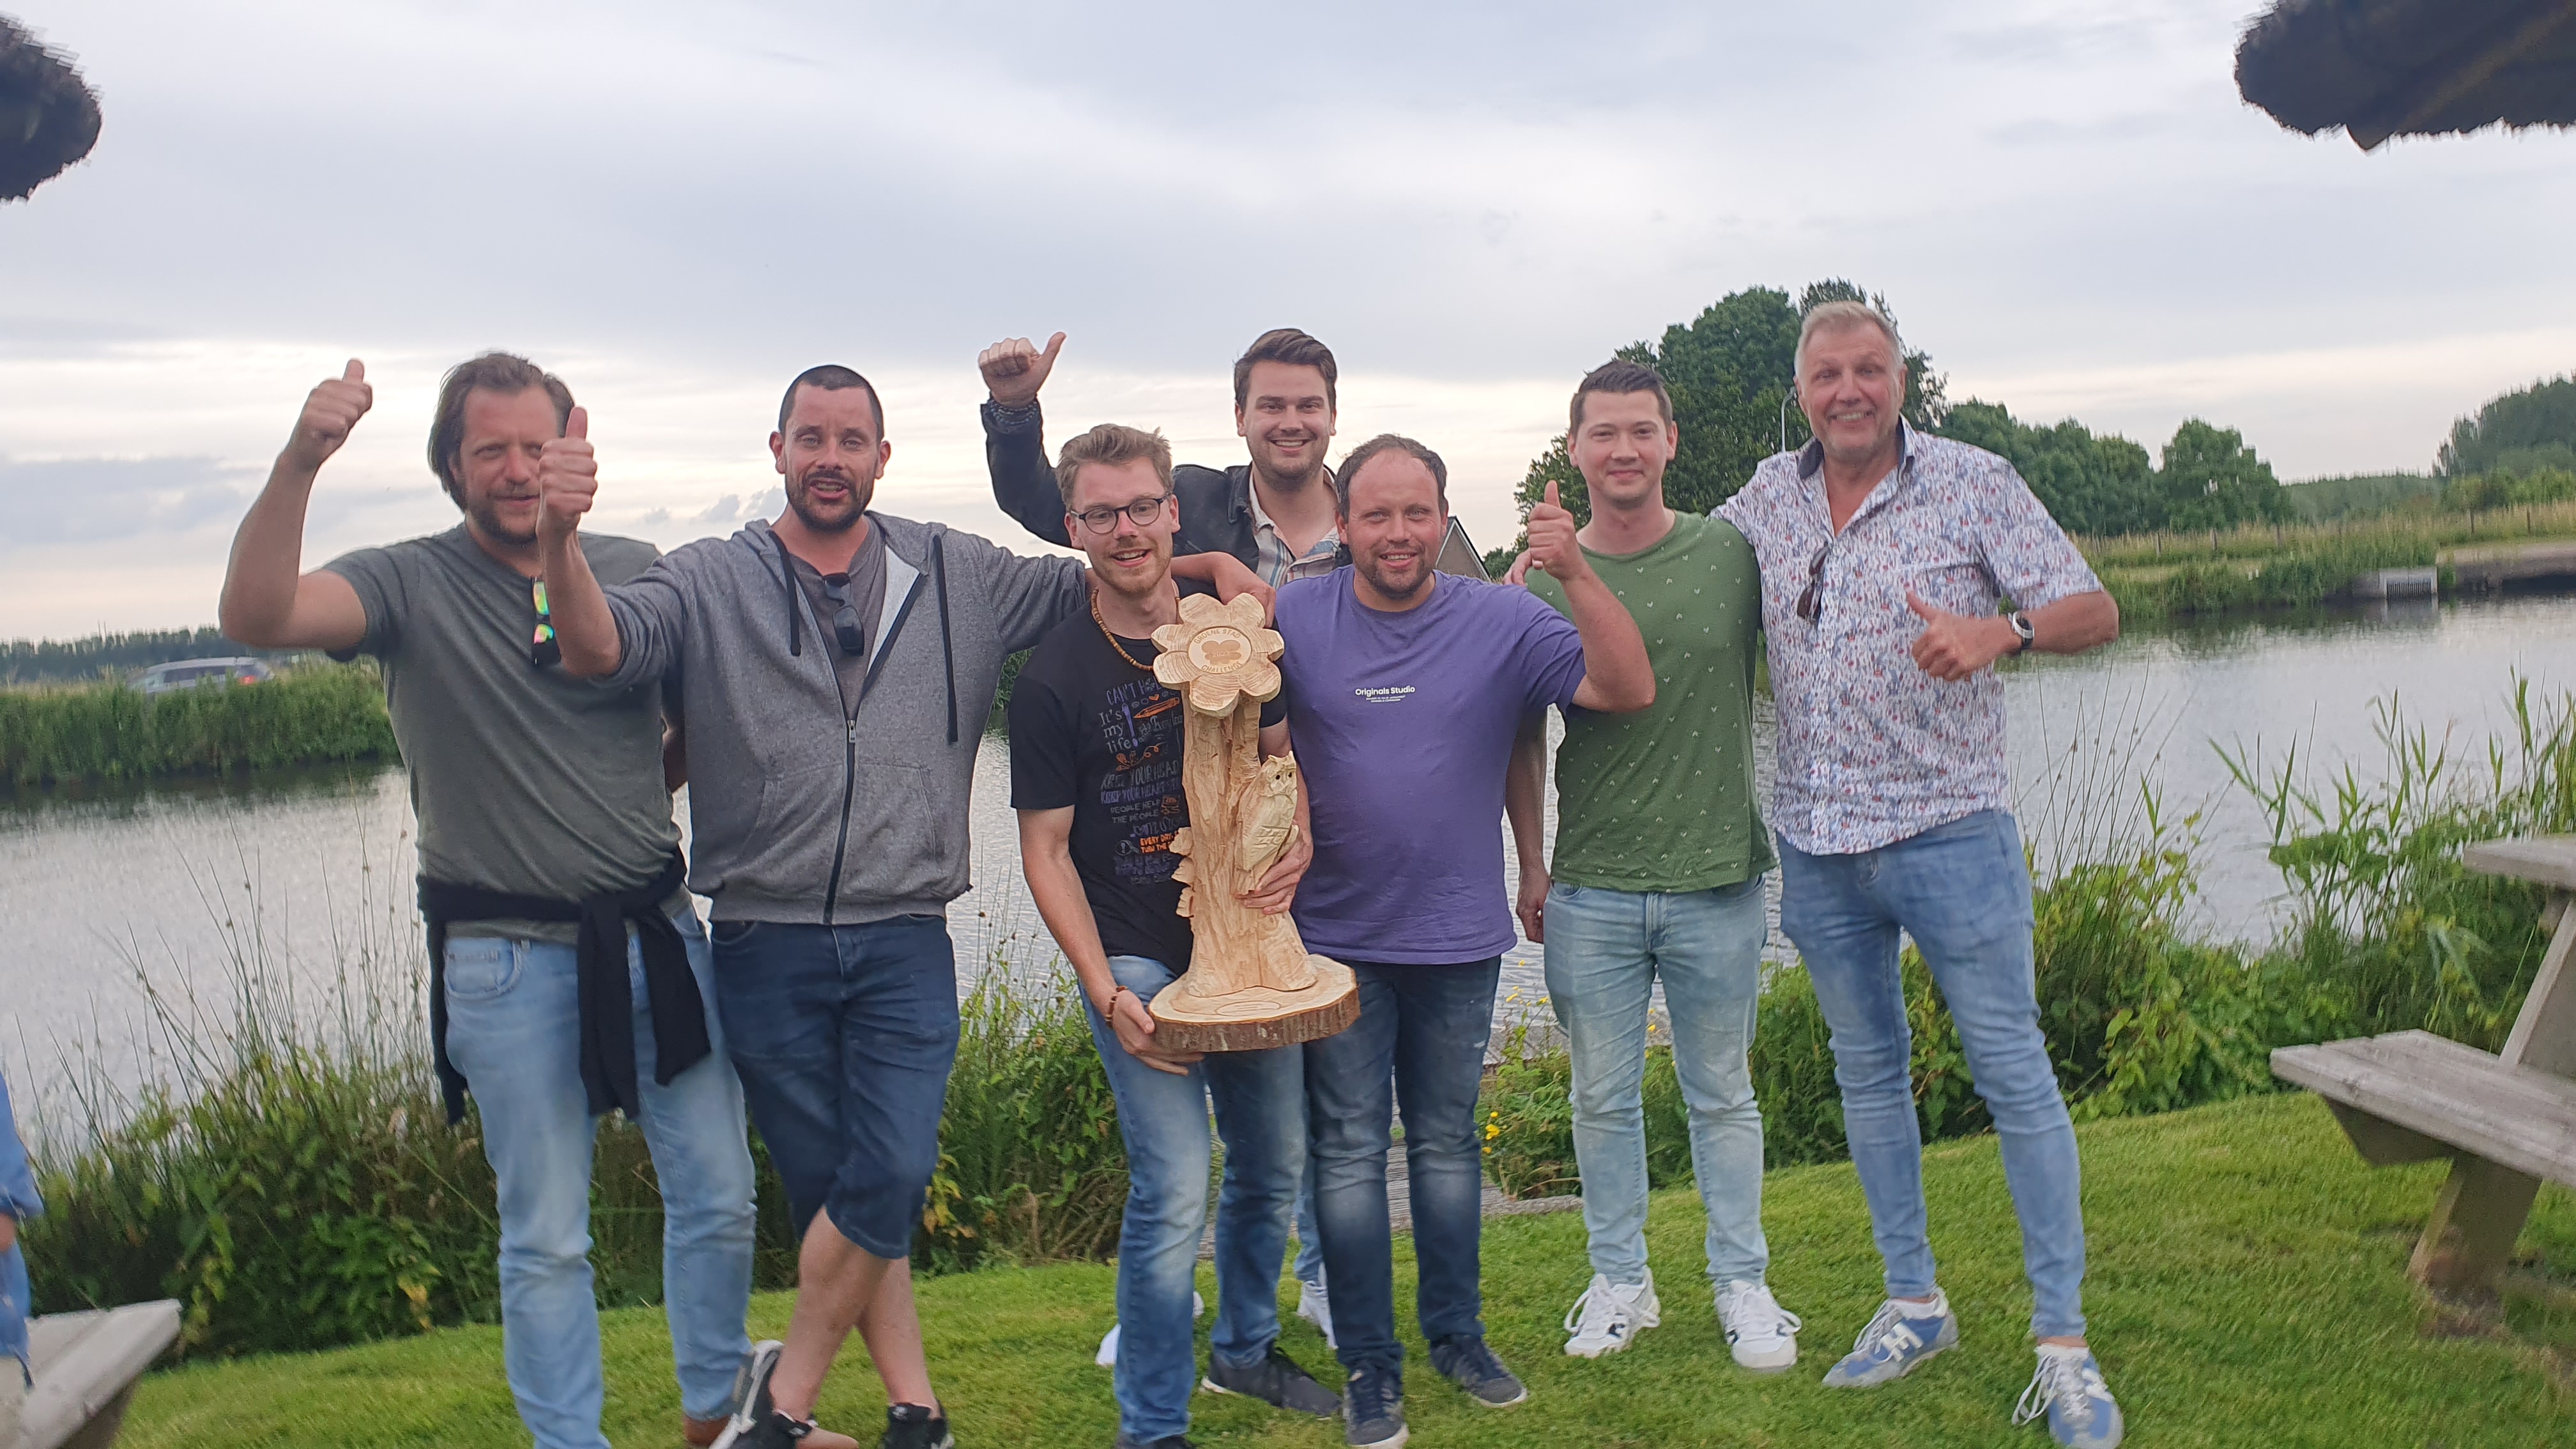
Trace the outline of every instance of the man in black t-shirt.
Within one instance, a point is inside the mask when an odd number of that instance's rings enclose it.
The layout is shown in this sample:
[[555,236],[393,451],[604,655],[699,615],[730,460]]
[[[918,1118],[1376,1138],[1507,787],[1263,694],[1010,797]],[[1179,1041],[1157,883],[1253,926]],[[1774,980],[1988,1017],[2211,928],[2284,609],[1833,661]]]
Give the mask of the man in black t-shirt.
[[[1218,1310],[1205,1386],[1327,1417],[1339,1402],[1278,1348],[1277,1290],[1291,1210],[1304,1167],[1303,1053],[1299,1047],[1202,1055],[1161,1050],[1147,1003],[1187,969],[1192,937],[1178,906],[1171,838],[1189,821],[1182,777],[1184,701],[1153,676],[1153,629],[1179,620],[1169,558],[1177,525],[1168,446],[1159,434],[1104,424],[1066,444],[1058,469],[1068,533],[1090,558],[1092,609],[1053,628],[1035,647],[1015,684],[1009,712],[1013,790],[1026,876],[1040,912],[1079,979],[1117,1106],[1131,1174],[1118,1260],[1116,1385],[1121,1447],[1183,1444],[1194,1371],[1192,1293],[1210,1169],[1210,1098],[1226,1156],[1217,1232]],[[1309,858],[1301,788],[1298,839],[1246,901],[1284,912]],[[1286,752],[1284,709],[1263,710],[1262,752]]]

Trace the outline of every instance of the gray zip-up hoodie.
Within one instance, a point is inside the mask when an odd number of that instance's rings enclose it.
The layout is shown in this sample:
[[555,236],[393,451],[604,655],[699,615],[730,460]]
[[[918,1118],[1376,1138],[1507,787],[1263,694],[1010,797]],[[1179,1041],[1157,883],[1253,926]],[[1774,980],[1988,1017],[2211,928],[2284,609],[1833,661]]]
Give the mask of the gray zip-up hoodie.
[[692,814],[690,889],[712,898],[714,919],[851,925],[911,913],[938,913],[969,886],[968,814],[973,763],[1004,659],[1089,602],[1081,559],[1016,556],[977,536],[870,512],[888,547],[886,593],[862,696],[847,716],[826,639],[780,543],[764,522],[675,549],[629,583],[605,590],[624,654],[608,685],[619,688],[679,669]]

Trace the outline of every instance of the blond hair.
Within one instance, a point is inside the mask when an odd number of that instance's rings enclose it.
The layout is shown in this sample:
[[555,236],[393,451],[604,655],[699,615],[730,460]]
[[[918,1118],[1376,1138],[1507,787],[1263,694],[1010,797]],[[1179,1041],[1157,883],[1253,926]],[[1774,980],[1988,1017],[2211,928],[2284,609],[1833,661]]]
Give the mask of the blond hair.
[[1158,430],[1150,431],[1104,422],[1066,442],[1061,450],[1056,470],[1060,491],[1068,509],[1071,505],[1080,469],[1090,463],[1116,467],[1142,459],[1150,461],[1166,493],[1171,490],[1173,465],[1169,443]]
[[1903,348],[1894,324],[1875,307],[1857,300],[1832,300],[1820,303],[1805,313],[1801,325],[1793,366],[1802,375],[1804,354],[1811,338],[1822,332],[1838,332],[1873,326],[1887,339],[1894,367],[1901,371],[1904,366]]

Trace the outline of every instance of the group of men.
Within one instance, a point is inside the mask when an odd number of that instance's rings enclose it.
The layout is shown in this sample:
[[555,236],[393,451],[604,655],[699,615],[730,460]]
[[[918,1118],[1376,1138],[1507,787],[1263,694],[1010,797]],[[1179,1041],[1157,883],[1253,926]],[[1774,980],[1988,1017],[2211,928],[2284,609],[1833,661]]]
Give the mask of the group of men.
[[[2116,1445],[2121,1417],[2081,1336],[2083,1241],[2074,1137],[2036,1021],[2029,879],[2007,804],[1998,657],[2086,649],[2116,634],[2117,614],[2065,537],[2003,460],[1906,426],[1901,346],[1879,313],[1830,302],[1805,319],[1796,382],[1815,440],[1771,460],[1713,517],[1673,512],[1661,484],[1680,437],[1662,379],[1636,363],[1605,364],[1575,390],[1567,443],[1591,500],[1583,526],[1548,490],[1510,582],[1438,573],[1449,517],[1445,463],[1419,441],[1385,434],[1329,464],[1339,374],[1322,342],[1286,328],[1259,337],[1233,370],[1248,465],[1176,468],[1159,434],[1104,423],[1046,456],[1038,398],[1064,339],[987,348],[983,418],[996,501],[1033,533],[1082,557],[1028,557],[869,506],[891,454],[881,401],[857,372],[819,366],[789,384],[770,445],[788,500],[778,519],[673,551],[581,531],[598,483],[584,416],[560,381],[504,353],[461,364],[440,389],[428,460],[465,517],[457,529],[298,571],[308,490],[372,401],[359,363],[316,388],[236,542],[221,618],[235,639],[377,656],[418,810],[436,1054],[453,1112],[473,1093],[498,1183],[506,1370],[524,1421],[540,1446],[604,1446],[586,1217],[591,1136],[612,1107],[643,1127],[666,1195],[666,1299],[688,1440],[717,1446],[851,1443],[813,1421],[826,1371],[855,1327],[887,1388],[887,1446],[946,1446],[907,1271],[959,1027],[946,903],[967,888],[967,799],[976,745],[1006,657],[1031,649],[1009,704],[1012,793],[1030,892],[1084,993],[1130,1161],[1112,1375],[1122,1446],[1184,1446],[1196,1387],[1341,1419],[1354,1447],[1407,1440],[1385,1172],[1399,1108],[1418,1266],[1417,1319],[1433,1368],[1479,1405],[1509,1407],[1528,1391],[1486,1342],[1479,1289],[1482,1158],[1476,1103],[1515,906],[1505,892],[1501,821],[1518,843],[1521,930],[1544,947],[1550,1001],[1567,1037],[1592,1278],[1566,1316],[1569,1355],[1617,1352],[1662,1316],[1647,1258],[1642,1072],[1657,985],[1687,1105],[1716,1317],[1739,1365],[1764,1372],[1794,1364],[1800,1320],[1771,1295],[1760,1216],[1761,1116],[1748,1078],[1769,870],[1831,1028],[1848,1133],[1886,1268],[1887,1298],[1825,1383],[1885,1384],[1958,1341],[1927,1243],[1898,934],[1921,947],[1997,1124],[2036,1299],[2037,1370],[2014,1418],[2044,1417],[2061,1444]],[[1300,766],[1295,839],[1244,897],[1356,974],[1358,1022],[1305,1046],[1200,1055],[1161,1048],[1147,1003],[1190,964],[1171,838],[1187,821],[1179,698],[1155,678],[1153,635],[1188,589],[1262,599],[1286,645],[1260,748]],[[752,1186],[745,1108],[777,1163],[803,1243],[785,1341],[748,1341]],[[1336,1394],[1281,1350],[1277,1293],[1292,1223],[1301,1296],[1345,1370]],[[1217,1315],[1203,1376],[1193,1346],[1195,1259],[1206,1221],[1212,1121],[1225,1163],[1216,1216]],[[1766,644],[1779,719],[1771,837],[1754,797],[1755,661]],[[1542,824],[1548,706],[1564,715],[1553,863]],[[691,858],[681,861],[668,792],[691,787]]]

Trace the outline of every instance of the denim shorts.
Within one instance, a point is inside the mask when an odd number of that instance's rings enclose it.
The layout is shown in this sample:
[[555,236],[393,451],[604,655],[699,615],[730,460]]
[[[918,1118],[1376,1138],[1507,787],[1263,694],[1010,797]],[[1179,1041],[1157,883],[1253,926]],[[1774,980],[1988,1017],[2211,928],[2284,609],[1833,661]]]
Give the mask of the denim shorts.
[[960,1034],[954,958],[944,916],[906,915],[854,926],[718,921],[712,931],[718,1001],[725,1033],[753,1120],[785,1185],[800,1237],[820,1211],[847,1240],[878,1258],[907,1258],[937,1161],[939,1124]]

